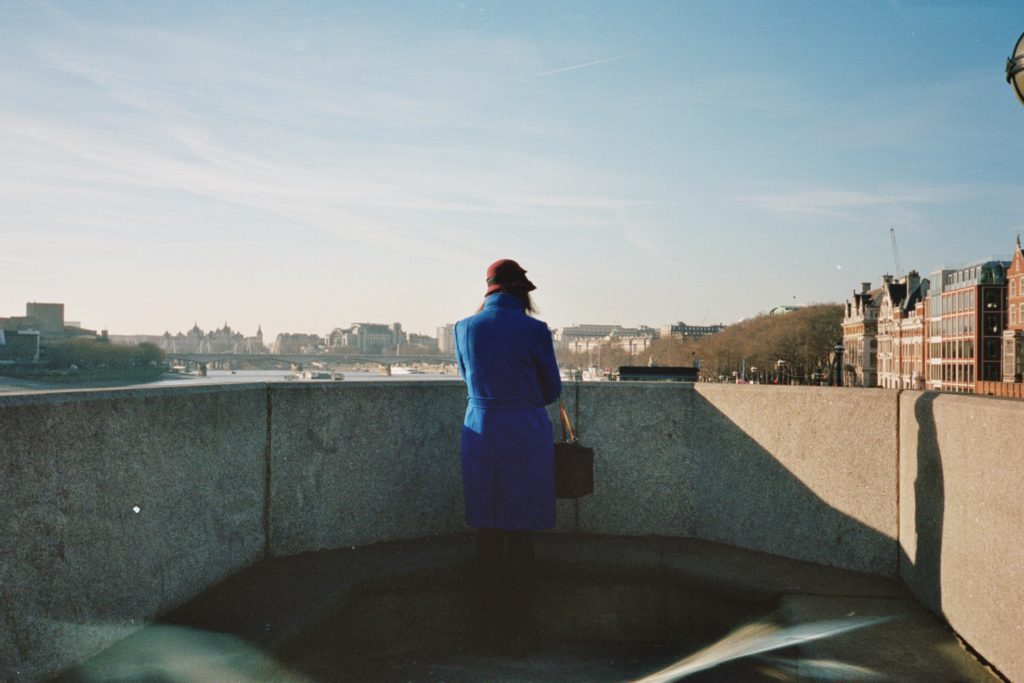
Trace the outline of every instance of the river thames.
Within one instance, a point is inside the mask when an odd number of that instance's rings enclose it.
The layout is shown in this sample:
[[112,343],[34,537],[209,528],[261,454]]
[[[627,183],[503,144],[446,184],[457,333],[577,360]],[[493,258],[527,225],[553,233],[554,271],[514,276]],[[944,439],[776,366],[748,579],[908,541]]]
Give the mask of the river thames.
[[[140,383],[122,382],[96,382],[77,384],[64,384],[48,383],[0,377],[0,393],[5,393],[110,388],[150,388],[192,386],[215,384],[276,382],[327,384],[339,381],[296,378],[294,373],[287,370],[240,370],[236,371],[210,370],[206,376],[164,374],[162,378],[151,382]],[[385,381],[462,381],[458,375],[423,372],[387,375],[366,371],[345,371],[343,382]]]

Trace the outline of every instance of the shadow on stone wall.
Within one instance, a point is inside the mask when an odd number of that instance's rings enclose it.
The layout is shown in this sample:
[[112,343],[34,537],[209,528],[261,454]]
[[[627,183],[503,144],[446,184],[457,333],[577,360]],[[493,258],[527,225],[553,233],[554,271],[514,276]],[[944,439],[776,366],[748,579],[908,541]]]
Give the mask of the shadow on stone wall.
[[915,477],[913,482],[914,498],[913,538],[906,538],[910,530],[906,525],[901,531],[900,568],[901,578],[909,585],[920,600],[934,612],[942,615],[941,565],[945,508],[945,489],[942,460],[934,411],[934,402],[939,394],[929,392],[921,394],[914,403],[914,415],[917,425],[917,436],[915,452]]
[[[789,406],[784,411],[771,395],[754,421],[759,427],[748,432],[706,397],[694,392],[692,445],[698,476],[691,489],[696,536],[771,553],[876,574],[895,576],[897,551],[896,455],[894,442],[890,456],[864,453],[832,414],[811,395],[807,406]],[[761,443],[777,439],[780,428],[791,435],[785,453],[773,453]],[[793,472],[787,461],[803,471],[808,482]],[[838,500],[860,520],[834,506]],[[885,533],[861,520],[868,520],[893,532]],[[773,420],[772,409],[784,414]]]
[[[695,537],[839,567],[893,577],[897,575],[897,488],[896,399],[842,389],[840,396],[812,389],[751,387],[730,391],[682,386],[581,386],[578,397],[579,430],[584,444],[595,448],[595,494],[580,501],[579,529],[587,533]],[[563,514],[572,510],[560,507],[560,528],[564,528]],[[863,432],[874,432],[874,440],[861,438]]]

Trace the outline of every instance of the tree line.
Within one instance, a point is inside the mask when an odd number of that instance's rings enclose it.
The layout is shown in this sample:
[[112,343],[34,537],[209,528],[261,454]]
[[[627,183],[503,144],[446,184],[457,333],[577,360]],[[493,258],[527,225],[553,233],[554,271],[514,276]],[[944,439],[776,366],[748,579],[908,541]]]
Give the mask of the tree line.
[[[658,365],[691,367],[699,363],[701,379],[712,381],[728,381],[745,373],[748,380],[787,383],[809,383],[818,378],[828,379],[834,346],[842,344],[843,305],[839,304],[815,304],[781,315],[761,316],[734,324],[719,333],[697,338],[665,338],[657,340],[645,351],[631,357],[626,350],[604,347],[600,353],[600,367],[616,368],[622,365],[644,365],[652,362]],[[598,351],[576,354],[565,351],[558,354],[563,363],[578,366],[597,365]]]
[[842,343],[843,306],[839,304],[819,304],[802,308],[782,315],[757,317],[730,326],[721,332],[692,340],[660,339],[650,351],[655,363],[667,365],[690,365],[699,360],[702,378],[710,380],[729,379],[745,372],[748,378],[768,382],[810,382],[817,372],[827,376],[834,347]]
[[90,369],[106,368],[115,369],[156,367],[162,365],[165,357],[164,351],[152,343],[142,343],[135,346],[117,345],[87,337],[82,337],[45,347],[41,358],[47,366],[54,369],[65,369],[69,368]]

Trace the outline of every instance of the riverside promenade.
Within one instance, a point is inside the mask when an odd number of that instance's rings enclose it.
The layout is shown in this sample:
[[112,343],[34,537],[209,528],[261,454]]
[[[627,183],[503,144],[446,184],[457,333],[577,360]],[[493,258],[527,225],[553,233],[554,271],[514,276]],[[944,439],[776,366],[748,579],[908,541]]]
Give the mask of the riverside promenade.
[[[424,539],[455,539],[454,568],[466,557],[457,450],[466,390],[456,383],[366,382],[325,386],[273,384],[58,392],[0,396],[0,504],[5,552],[0,561],[3,594],[0,652],[3,679],[38,681],[84,661],[161,616],[166,616],[235,577],[280,563],[374,547],[413,548]],[[909,621],[933,617],[955,648],[953,633],[1009,680],[1024,680],[1024,591],[1020,579],[1024,515],[1019,493],[1024,483],[1024,403],[1004,399],[920,392],[799,387],[609,383],[566,385],[563,398],[585,444],[596,449],[594,496],[559,503],[559,528],[540,544],[540,559],[557,568],[558,540],[600,549],[595,566],[621,558],[663,556],[666,547],[711,584],[761,563],[791,562],[883,582],[853,598],[882,597],[921,607]],[[811,594],[787,587],[772,595]]]

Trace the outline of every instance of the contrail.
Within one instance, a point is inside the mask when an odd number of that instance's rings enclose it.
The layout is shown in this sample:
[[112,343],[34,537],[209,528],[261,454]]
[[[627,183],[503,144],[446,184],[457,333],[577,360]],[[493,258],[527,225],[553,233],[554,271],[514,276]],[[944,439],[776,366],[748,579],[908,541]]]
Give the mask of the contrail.
[[594,61],[579,64],[560,68],[536,74],[539,77],[544,77],[559,73],[578,69],[601,64],[618,61],[650,53],[654,51],[650,49],[642,51]]

